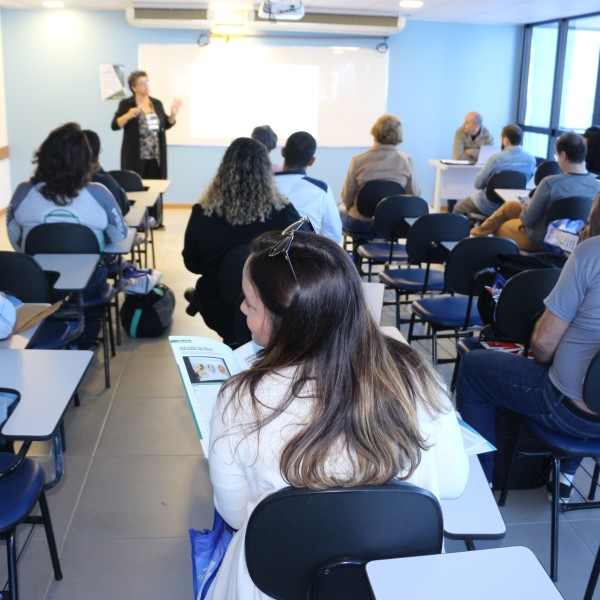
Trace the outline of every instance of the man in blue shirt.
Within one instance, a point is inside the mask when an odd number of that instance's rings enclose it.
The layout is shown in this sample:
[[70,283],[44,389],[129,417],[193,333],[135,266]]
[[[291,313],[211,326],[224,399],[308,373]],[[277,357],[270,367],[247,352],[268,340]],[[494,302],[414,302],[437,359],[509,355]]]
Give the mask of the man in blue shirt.
[[488,217],[497,209],[498,205],[488,200],[485,191],[486,185],[493,174],[500,171],[516,171],[524,174],[529,181],[535,170],[535,158],[522,149],[523,130],[517,125],[507,125],[502,130],[501,135],[502,151],[491,156],[476,177],[474,185],[478,192],[458,203],[454,208],[454,212],[468,216],[472,213],[478,213]]

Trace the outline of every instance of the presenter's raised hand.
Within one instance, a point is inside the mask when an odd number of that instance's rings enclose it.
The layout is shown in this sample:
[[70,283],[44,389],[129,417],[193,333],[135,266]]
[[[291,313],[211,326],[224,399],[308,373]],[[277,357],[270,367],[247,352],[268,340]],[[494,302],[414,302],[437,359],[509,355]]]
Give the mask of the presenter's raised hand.
[[171,115],[170,115],[172,119],[176,119],[175,118],[183,102],[181,98],[175,98],[173,101],[171,108]]

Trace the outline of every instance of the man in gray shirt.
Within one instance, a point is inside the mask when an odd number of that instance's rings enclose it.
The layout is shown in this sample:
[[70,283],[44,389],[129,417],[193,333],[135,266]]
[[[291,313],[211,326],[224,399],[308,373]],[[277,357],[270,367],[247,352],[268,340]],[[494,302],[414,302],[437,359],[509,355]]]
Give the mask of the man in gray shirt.
[[[588,365],[600,346],[600,236],[595,236],[577,245],[564,267],[556,285],[545,301],[545,310],[536,325],[531,341],[531,349],[535,360],[493,350],[477,350],[467,353],[462,359],[457,384],[457,406],[464,420],[494,444],[496,407],[501,406],[529,417],[556,431],[584,438],[600,436],[600,415],[591,412],[582,400],[582,384]],[[576,458],[566,458],[561,461],[560,495],[562,500],[569,501],[572,490],[572,478],[581,461]],[[493,481],[493,453],[486,453],[479,456],[488,480]]]
[[486,145],[493,145],[493,137],[487,128],[482,125],[483,119],[480,113],[476,112],[469,112],[465,117],[464,124],[456,130],[454,138],[452,157],[455,160],[468,160],[473,163],[477,161],[481,146]]

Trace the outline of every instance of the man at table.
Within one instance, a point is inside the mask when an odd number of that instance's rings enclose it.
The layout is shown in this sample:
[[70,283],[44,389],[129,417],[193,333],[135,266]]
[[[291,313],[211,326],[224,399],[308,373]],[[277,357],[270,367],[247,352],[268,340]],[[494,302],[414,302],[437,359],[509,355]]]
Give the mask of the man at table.
[[473,185],[478,191],[474,194],[459,202],[454,208],[454,212],[468,216],[472,213],[477,213],[489,217],[499,206],[487,199],[485,189],[490,177],[495,173],[501,171],[514,171],[523,173],[529,181],[535,170],[535,158],[522,148],[523,130],[517,125],[512,124],[504,127],[501,133],[501,141],[503,150],[491,156],[476,177]]
[[[500,406],[533,419],[556,431],[584,438],[600,436],[600,415],[590,412],[582,398],[582,386],[585,373],[592,358],[600,346],[600,265],[597,259],[600,252],[600,237],[593,237],[579,244],[568,259],[554,288],[545,301],[545,310],[536,325],[531,341],[531,349],[536,361],[509,353],[490,350],[475,350],[464,355],[457,380],[457,407],[464,420],[494,445],[496,408]],[[561,461],[560,496],[563,501],[569,501],[572,490],[572,480],[581,460],[574,458],[566,458]],[[478,455],[489,482],[493,480],[493,452]]]
[[553,203],[561,198],[589,197],[591,202],[600,190],[600,183],[593,174],[588,173],[585,165],[586,153],[586,144],[581,136],[572,132],[561,135],[556,144],[557,163],[564,173],[543,178],[533,194],[532,198],[523,204],[517,200],[506,202],[480,225],[471,229],[471,236],[486,236],[490,234],[513,239],[521,250],[530,251],[542,251],[546,228],[547,215]]
[[284,162],[283,170],[274,174],[274,179],[279,191],[283,193],[294,206],[301,216],[308,216],[315,231],[337,243],[342,240],[342,225],[340,215],[333,195],[328,185],[324,182],[307,176],[306,169],[315,163],[316,139],[308,132],[300,131],[294,133],[288,137],[286,144],[282,151]]
[[487,128],[483,127],[483,119],[480,113],[476,112],[469,112],[465,117],[463,125],[457,129],[454,138],[452,157],[455,160],[468,160],[473,163],[477,161],[481,146],[486,145],[494,145],[493,137]]

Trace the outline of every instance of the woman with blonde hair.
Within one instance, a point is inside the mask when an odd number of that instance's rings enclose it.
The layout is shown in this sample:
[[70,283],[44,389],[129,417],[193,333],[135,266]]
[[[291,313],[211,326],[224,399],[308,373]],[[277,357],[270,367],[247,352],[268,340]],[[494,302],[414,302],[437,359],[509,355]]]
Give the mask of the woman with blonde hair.
[[412,161],[409,155],[396,149],[396,146],[403,142],[403,132],[402,123],[397,116],[389,114],[383,114],[374,124],[371,131],[374,141],[373,146],[365,152],[354,157],[351,161],[341,194],[344,206],[339,208],[344,228],[355,233],[371,233],[371,223],[369,219],[359,213],[356,205],[359,192],[366,182],[374,180],[387,180],[401,184],[404,188],[406,194],[420,196],[420,188],[416,182]]
[[377,485],[394,479],[407,480],[441,497],[456,497],[462,493],[468,476],[468,463],[455,413],[442,385],[431,365],[409,346],[384,336],[370,314],[358,272],[339,245],[317,234],[297,231],[303,220],[279,234],[268,233],[255,240],[243,274],[244,301],[242,307],[255,342],[265,348],[252,368],[230,379],[222,389],[212,417],[209,464],[216,509],[237,532],[208,595],[213,598],[259,599],[266,598],[253,584],[247,570],[244,551],[245,527],[254,508],[263,498],[288,485],[318,489],[340,486]]
[[255,237],[263,232],[282,229],[299,218],[297,211],[277,189],[274,184],[271,166],[265,146],[250,138],[238,138],[227,148],[216,175],[192,210],[185,234],[183,257],[186,268],[192,272],[203,276],[198,279],[195,289],[191,288],[186,291],[185,298],[190,302],[189,315],[199,311],[208,327],[215,330],[228,344],[235,341],[234,319],[238,307],[227,302],[220,294],[218,276],[220,263],[226,253],[234,247],[248,243]]

